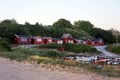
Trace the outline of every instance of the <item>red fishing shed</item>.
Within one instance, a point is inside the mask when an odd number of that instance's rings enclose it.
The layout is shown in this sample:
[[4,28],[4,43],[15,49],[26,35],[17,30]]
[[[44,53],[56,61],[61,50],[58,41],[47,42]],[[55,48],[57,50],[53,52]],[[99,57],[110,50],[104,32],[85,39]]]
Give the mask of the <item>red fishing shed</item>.
[[14,43],[17,44],[31,44],[31,38],[33,38],[29,35],[19,35],[15,34],[14,37]]
[[30,43],[35,44],[44,44],[44,40],[43,37],[39,36],[35,36],[32,38],[32,42]]
[[73,44],[74,42],[74,40],[71,34],[63,34],[61,38],[63,40],[63,44],[69,43]]
[[54,43],[53,38],[51,37],[44,37],[44,44],[49,44]]

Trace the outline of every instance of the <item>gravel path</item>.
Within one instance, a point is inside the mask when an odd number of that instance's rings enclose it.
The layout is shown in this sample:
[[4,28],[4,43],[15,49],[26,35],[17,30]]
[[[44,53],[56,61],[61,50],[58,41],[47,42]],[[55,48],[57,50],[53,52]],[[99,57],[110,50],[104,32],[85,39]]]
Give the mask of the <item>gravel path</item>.
[[95,48],[99,51],[100,51],[106,56],[116,57],[120,57],[120,56],[108,51],[105,49],[107,46],[95,46]]
[[0,58],[0,80],[120,80],[120,77],[119,79],[115,78],[111,78],[99,76],[97,76],[93,74],[89,74],[75,73],[64,71],[54,70],[48,69],[39,65],[36,65],[25,62],[22,62],[12,61],[8,59],[2,58]]

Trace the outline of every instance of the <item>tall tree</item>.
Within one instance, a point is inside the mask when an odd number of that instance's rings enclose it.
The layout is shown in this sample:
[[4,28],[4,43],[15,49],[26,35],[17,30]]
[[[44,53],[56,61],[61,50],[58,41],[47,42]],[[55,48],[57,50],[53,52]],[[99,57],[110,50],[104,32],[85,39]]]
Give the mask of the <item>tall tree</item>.
[[116,43],[119,43],[120,41],[120,32],[119,31],[114,29],[112,29],[108,30],[112,33],[114,34],[112,35],[114,35],[116,39]]
[[71,22],[65,19],[59,19],[57,22],[53,23],[53,26],[59,28],[72,28],[72,24],[70,23]]
[[10,19],[6,19],[6,20],[1,21],[1,24],[18,24],[16,20],[15,19],[11,19],[10,21]]
[[112,33],[112,32],[98,28],[94,28],[91,33],[91,35],[96,37],[97,38],[101,38],[107,43],[114,43],[115,42],[115,38]]
[[30,24],[30,23],[26,21],[24,25],[29,26]]
[[95,26],[88,21],[81,21],[79,20],[74,22],[74,27],[80,29],[84,30],[85,31],[89,32],[93,29],[91,28],[95,28],[93,27]]

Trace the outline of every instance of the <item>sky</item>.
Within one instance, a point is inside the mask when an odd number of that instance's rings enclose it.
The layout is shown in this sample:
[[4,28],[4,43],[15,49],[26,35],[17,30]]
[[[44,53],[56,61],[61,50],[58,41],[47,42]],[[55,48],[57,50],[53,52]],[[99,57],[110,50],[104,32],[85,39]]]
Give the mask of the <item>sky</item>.
[[13,19],[13,17],[18,23],[23,24],[27,21],[28,22],[32,24],[34,24],[37,22],[38,22],[44,25],[51,25],[58,20],[58,19],[63,18],[70,21],[73,24],[75,21],[82,20],[90,21],[96,27],[101,28],[107,30],[113,28],[120,31],[120,0],[0,0],[0,21],[7,19]]

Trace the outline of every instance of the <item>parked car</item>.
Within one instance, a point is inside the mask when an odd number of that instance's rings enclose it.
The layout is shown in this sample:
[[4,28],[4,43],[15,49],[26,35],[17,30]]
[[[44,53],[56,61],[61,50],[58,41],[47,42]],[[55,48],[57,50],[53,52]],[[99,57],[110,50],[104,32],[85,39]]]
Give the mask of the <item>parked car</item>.
[[75,58],[76,60],[75,55],[66,55],[62,58],[65,60],[75,60]]
[[106,62],[106,64],[111,65],[113,64],[112,60],[110,60]]
[[85,63],[89,63],[93,61],[93,58],[89,56],[82,56],[78,58],[76,58],[76,61]]
[[113,63],[111,64],[115,65],[119,65],[120,63],[119,61],[113,61]]

